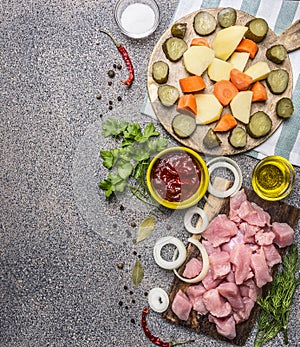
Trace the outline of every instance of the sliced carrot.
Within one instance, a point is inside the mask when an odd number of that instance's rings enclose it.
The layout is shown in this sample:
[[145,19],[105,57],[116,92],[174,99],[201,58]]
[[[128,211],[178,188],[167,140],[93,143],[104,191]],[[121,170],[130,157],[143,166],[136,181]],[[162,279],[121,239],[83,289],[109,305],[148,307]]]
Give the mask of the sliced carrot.
[[205,82],[204,81],[201,76],[196,75],[190,76],[178,80],[181,87],[182,92],[185,93],[190,93],[197,92],[204,89],[206,86]]
[[205,38],[197,38],[199,37],[192,39],[192,42],[191,40],[190,46],[205,46],[209,48],[210,48],[210,46],[208,42]]
[[219,132],[224,132],[234,128],[237,124],[237,120],[230,114],[228,113],[226,113],[222,115],[220,119],[216,125],[214,129],[214,131]]
[[178,101],[177,107],[177,111],[184,114],[195,115],[197,114],[197,108],[196,99],[194,95],[192,94],[188,94],[181,96]]
[[230,72],[230,79],[231,81],[236,87],[239,91],[243,91],[248,89],[252,82],[252,77],[239,70],[234,68]]
[[238,90],[233,84],[233,83],[227,80],[220,80],[214,84],[214,94],[222,105],[225,106],[229,104],[234,97],[234,96],[238,94]]
[[250,54],[250,58],[253,59],[255,56],[258,50],[258,45],[253,41],[249,39],[245,38],[243,38],[239,44],[236,49],[236,51],[241,52],[246,52]]
[[258,81],[254,83],[251,89],[251,90],[253,93],[252,98],[252,102],[261,101],[266,101],[267,99],[267,92],[266,87],[260,82]]

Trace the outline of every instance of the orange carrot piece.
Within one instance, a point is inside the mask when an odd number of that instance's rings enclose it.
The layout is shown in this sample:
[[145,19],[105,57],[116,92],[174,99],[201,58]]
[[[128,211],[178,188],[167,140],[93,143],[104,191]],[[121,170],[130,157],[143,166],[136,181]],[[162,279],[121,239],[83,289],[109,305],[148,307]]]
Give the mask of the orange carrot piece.
[[209,48],[210,48],[210,46],[208,42],[205,38],[197,38],[199,37],[192,39],[192,42],[191,40],[190,46],[205,46]]
[[219,132],[225,132],[232,129],[237,125],[237,121],[231,114],[227,113],[223,114],[216,125],[214,129],[214,131]]
[[258,45],[253,41],[249,39],[245,38],[243,38],[239,44],[236,49],[237,52],[246,52],[250,54],[250,58],[253,59],[255,56],[258,50]]
[[196,115],[197,113],[197,108],[196,99],[194,95],[192,94],[187,94],[182,96],[181,96],[178,101],[177,107],[177,111],[184,114],[192,115]]
[[231,81],[236,87],[239,91],[243,91],[248,89],[252,82],[252,77],[239,70],[234,68],[230,72],[230,79]]
[[266,88],[261,82],[257,81],[258,82],[255,82],[251,88],[251,90],[253,93],[252,98],[252,102],[261,101],[266,101],[268,97],[267,96],[267,92]]
[[204,89],[206,86],[205,82],[204,81],[201,76],[196,75],[190,76],[178,80],[182,91],[184,93],[188,93],[197,92]]
[[214,84],[214,94],[223,106],[227,106],[231,101],[234,97],[234,96],[238,94],[238,90],[233,84],[233,83],[227,80],[220,80]]

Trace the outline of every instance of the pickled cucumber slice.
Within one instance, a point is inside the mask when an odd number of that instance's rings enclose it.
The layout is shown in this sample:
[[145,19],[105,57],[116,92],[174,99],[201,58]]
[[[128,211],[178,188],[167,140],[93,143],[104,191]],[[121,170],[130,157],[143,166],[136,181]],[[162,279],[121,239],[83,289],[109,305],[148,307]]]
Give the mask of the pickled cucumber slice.
[[167,82],[169,74],[169,67],[167,63],[162,61],[156,61],[158,62],[154,62],[152,66],[152,76],[155,81],[160,84],[163,84]]
[[287,56],[287,51],[285,47],[283,45],[279,44],[277,45],[275,45],[267,49],[266,54],[267,59],[277,64],[282,64],[286,58]]
[[185,35],[187,27],[187,23],[176,23],[172,25],[171,30],[171,34],[175,37],[177,37],[183,39]]
[[217,15],[218,22],[221,27],[226,28],[235,25],[237,17],[237,13],[235,9],[230,7],[226,7],[228,8],[224,8],[218,12],[218,17]]
[[271,131],[272,125],[272,121],[270,117],[263,111],[258,111],[251,115],[249,122],[246,127],[246,129],[249,135],[254,138],[259,138],[265,136]]
[[273,94],[282,94],[287,88],[289,81],[289,74],[286,70],[282,69],[275,69],[270,72],[268,76],[266,81],[268,86],[270,90]]
[[177,88],[171,85],[166,84],[161,86],[158,89],[158,96],[160,101],[164,106],[169,107],[175,104],[179,97],[179,92]]
[[172,124],[172,128],[174,132],[178,137],[183,138],[187,138],[192,135],[196,128],[196,124],[195,117],[184,114],[177,114],[173,119]]
[[200,11],[195,15],[193,23],[194,29],[197,34],[201,36],[204,36],[209,35],[215,31],[217,25],[217,21],[214,16],[209,13],[205,11]]
[[242,148],[246,146],[247,142],[247,133],[244,128],[238,126],[231,131],[229,136],[228,139],[229,143],[235,148]]
[[182,57],[184,53],[188,48],[188,46],[186,42],[182,39],[177,37],[171,37],[167,39],[163,43],[162,47],[163,51],[168,59],[173,62],[175,62],[179,61]]
[[248,29],[246,33],[245,32],[245,37],[252,40],[257,43],[261,42],[265,37],[267,34],[269,27],[267,22],[262,18],[255,18],[248,22],[247,25]]
[[276,114],[280,117],[285,119],[291,117],[294,111],[294,107],[293,103],[291,99],[287,97],[283,97],[277,102],[276,107]]
[[206,148],[211,149],[215,148],[220,146],[222,142],[220,138],[217,135],[215,131],[211,128],[209,128],[206,134],[203,139],[203,143]]

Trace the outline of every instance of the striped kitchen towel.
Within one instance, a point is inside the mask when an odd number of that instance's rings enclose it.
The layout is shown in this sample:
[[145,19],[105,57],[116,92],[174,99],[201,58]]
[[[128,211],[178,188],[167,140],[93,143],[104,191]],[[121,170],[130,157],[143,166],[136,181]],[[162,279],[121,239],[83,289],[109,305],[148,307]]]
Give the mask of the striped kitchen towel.
[[[189,13],[205,8],[226,7],[233,7],[246,12],[254,16],[264,18],[268,23],[271,29],[278,35],[287,28],[300,17],[300,2],[296,0],[202,0],[179,0],[176,10],[172,19],[172,22],[177,20]],[[292,65],[294,86],[293,84],[293,101],[295,110],[293,116],[288,120],[284,121],[274,134],[266,141],[262,144],[254,149],[246,153],[259,159],[269,155],[279,155],[285,157],[294,165],[300,166],[300,78],[299,74],[300,70],[300,49],[288,54]],[[145,101],[142,107],[142,113],[155,118],[155,115],[147,95]]]

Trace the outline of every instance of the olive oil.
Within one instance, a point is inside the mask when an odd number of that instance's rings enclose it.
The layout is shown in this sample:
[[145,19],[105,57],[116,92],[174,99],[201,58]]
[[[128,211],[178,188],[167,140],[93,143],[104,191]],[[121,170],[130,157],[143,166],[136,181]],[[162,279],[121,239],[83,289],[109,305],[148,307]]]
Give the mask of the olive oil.
[[293,187],[295,178],[295,172],[293,166],[285,158],[278,156],[269,156],[264,159],[258,163],[254,169],[252,176],[252,185],[254,190],[258,195],[266,200],[278,200],[282,199],[288,195],[291,191]]

